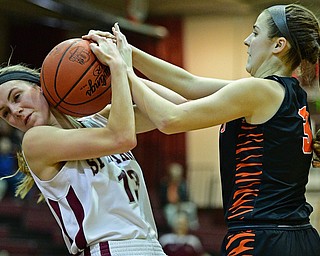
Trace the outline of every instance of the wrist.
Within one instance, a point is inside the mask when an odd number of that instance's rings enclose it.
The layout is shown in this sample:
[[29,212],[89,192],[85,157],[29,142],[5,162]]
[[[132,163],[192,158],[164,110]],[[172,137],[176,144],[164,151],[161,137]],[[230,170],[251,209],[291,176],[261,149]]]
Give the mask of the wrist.
[[130,45],[132,53],[132,61],[134,64],[134,61],[138,54],[139,49],[131,45]]
[[134,71],[133,67],[131,66],[127,66],[126,71],[128,75],[131,74],[131,75],[135,74]]
[[110,70],[117,71],[115,70],[119,70],[121,71],[125,70],[127,66],[125,62],[124,62],[122,58],[117,58],[119,59],[114,59],[111,61],[109,61],[107,65],[109,66]]

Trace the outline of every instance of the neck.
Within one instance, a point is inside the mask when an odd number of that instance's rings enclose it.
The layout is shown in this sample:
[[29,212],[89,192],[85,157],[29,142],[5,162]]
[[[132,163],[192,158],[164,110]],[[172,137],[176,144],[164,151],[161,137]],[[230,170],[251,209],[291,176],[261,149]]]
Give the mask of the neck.
[[278,56],[273,55],[267,60],[263,63],[261,65],[256,71],[254,74],[250,74],[254,77],[259,78],[263,78],[271,75],[286,76],[292,76],[293,70],[288,66],[290,65],[285,64],[282,59]]
[[57,126],[58,126],[64,129],[68,129],[79,128],[74,122],[72,122],[71,118],[57,110],[53,108],[52,107],[51,111],[53,114],[57,122]]
[[257,71],[253,76],[257,78],[263,78],[272,75],[284,76],[288,76],[288,77],[292,76],[292,70],[283,65],[278,65],[274,64],[276,65],[269,65],[268,68],[260,70]]

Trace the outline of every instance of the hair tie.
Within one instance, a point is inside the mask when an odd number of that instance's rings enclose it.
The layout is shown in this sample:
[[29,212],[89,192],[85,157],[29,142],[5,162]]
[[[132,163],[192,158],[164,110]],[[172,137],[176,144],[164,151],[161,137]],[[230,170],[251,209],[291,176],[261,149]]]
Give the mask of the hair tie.
[[285,11],[286,5],[274,5],[276,6],[272,6],[267,9],[268,10],[270,14],[272,19],[282,35],[292,44],[292,46],[298,53],[300,55],[299,47],[295,39],[294,41],[287,25],[286,13]]
[[9,71],[11,72],[4,73],[0,75],[0,85],[6,82],[14,80],[22,80],[38,84],[39,86],[40,84],[40,77],[37,75],[24,71]]

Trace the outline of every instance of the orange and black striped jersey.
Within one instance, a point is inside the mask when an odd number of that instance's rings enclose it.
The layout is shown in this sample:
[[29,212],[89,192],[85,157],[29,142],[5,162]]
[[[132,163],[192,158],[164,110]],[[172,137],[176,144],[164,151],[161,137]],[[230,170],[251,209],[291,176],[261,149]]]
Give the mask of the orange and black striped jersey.
[[220,164],[223,194],[223,201],[226,220],[229,226],[236,222],[261,223],[280,223],[287,224],[308,222],[312,207],[305,201],[305,188],[308,178],[312,155],[312,150],[311,146],[312,138],[306,92],[301,88],[297,79],[289,77],[270,76],[266,78],[277,81],[285,87],[285,97],[279,109],[271,119],[263,124],[253,125],[248,123],[242,118],[229,122],[221,126],[220,133]]

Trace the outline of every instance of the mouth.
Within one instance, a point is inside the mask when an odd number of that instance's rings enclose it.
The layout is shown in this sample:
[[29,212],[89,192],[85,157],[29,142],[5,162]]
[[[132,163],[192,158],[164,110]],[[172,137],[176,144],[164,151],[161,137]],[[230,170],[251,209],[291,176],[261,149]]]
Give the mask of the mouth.
[[27,124],[29,121],[32,114],[31,112],[29,115],[28,114],[24,120],[25,125],[27,125]]

